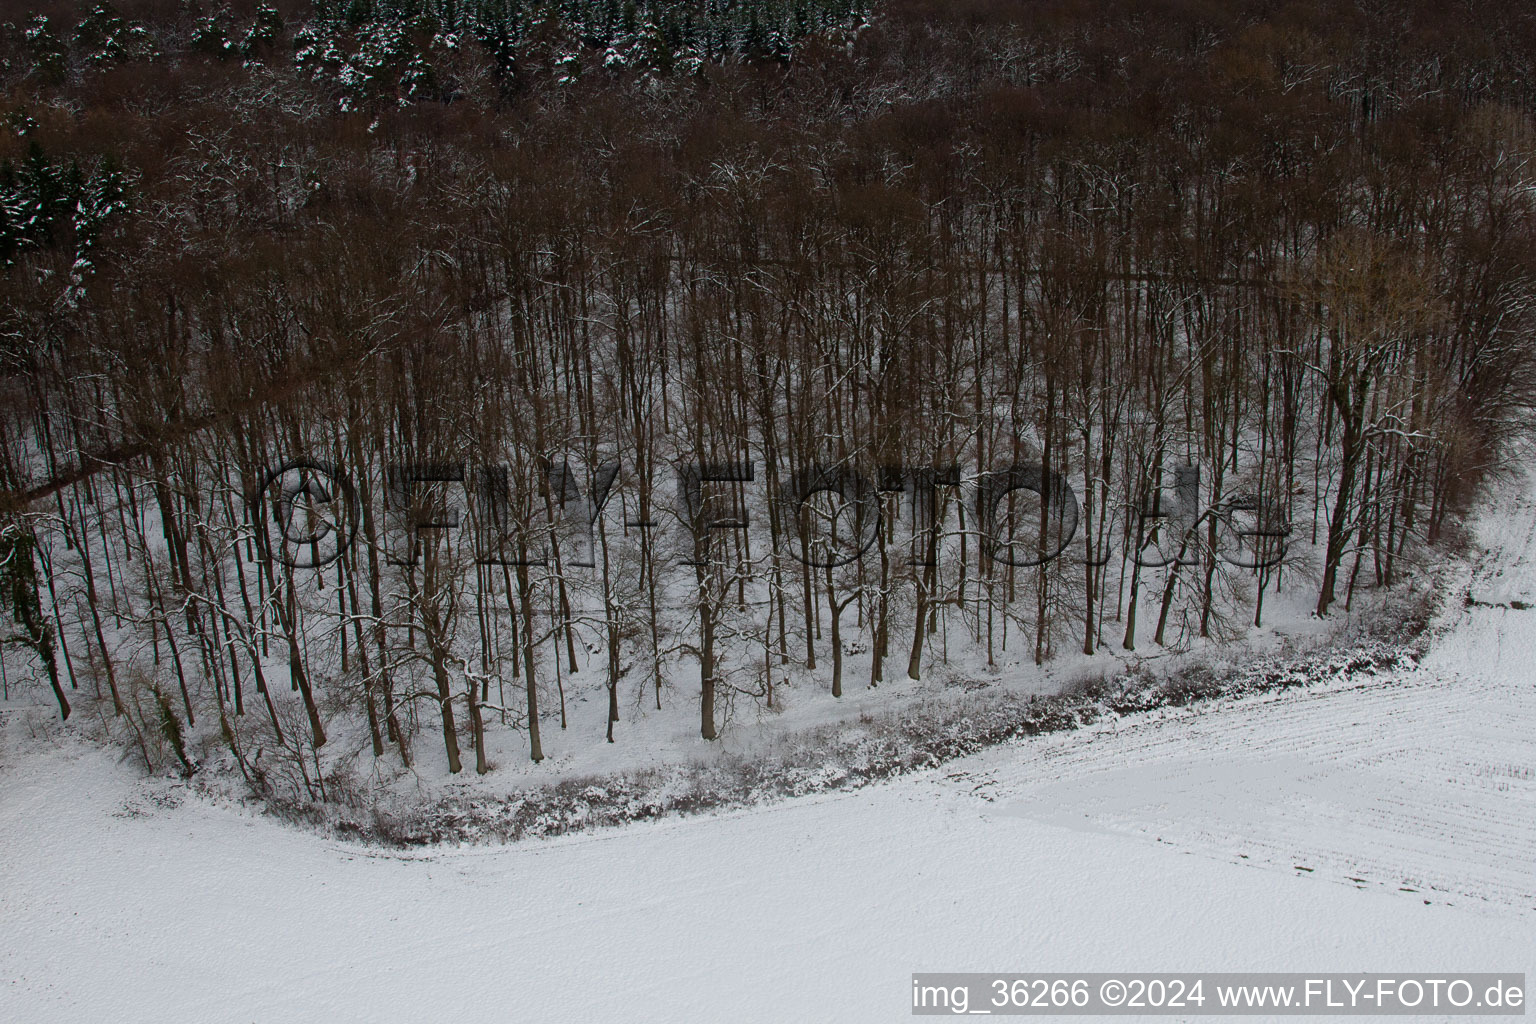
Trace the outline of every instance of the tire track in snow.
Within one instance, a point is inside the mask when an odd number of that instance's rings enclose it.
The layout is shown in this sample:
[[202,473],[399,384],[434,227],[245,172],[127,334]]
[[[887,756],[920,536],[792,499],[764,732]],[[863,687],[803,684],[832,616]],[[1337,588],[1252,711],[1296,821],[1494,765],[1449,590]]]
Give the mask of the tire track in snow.
[[1536,911],[1536,608],[1536,506],[1530,480],[1522,478],[1499,495],[1476,525],[1485,550],[1465,579],[1464,600],[1452,600],[1432,649],[1420,666],[1399,674],[1338,686],[1260,695],[1110,722],[1090,731],[1054,735],[979,755],[949,777],[1002,812],[1070,829],[1135,836],[1207,856],[1354,885],[1398,890],[1429,902],[1486,902]]

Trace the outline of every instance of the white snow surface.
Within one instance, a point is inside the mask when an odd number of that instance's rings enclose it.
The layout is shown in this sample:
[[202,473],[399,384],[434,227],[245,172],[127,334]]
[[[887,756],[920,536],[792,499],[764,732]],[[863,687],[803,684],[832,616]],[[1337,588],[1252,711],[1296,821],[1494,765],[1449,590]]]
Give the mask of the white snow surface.
[[912,971],[1523,971],[1536,981],[1536,608],[1536,496],[1524,476],[1497,493],[1475,525],[1483,553],[1453,585],[1433,648],[1420,667],[1397,675],[1212,703],[1022,742],[854,793],[506,846],[387,852],[329,840],[135,774],[103,751],[64,739],[0,749],[0,1022],[327,1021],[863,1022],[907,1019]]

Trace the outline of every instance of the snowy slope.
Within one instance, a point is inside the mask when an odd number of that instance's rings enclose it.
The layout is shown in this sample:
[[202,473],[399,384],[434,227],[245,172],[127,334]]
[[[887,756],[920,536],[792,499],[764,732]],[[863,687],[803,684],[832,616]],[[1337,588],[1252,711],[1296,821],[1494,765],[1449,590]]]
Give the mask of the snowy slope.
[[1470,571],[1425,665],[1399,678],[1244,699],[1035,740],[853,794],[515,846],[400,855],[349,847],[137,781],[101,752],[70,745],[42,756],[0,757],[0,1021],[888,1021],[906,1018],[913,970],[1491,970],[1536,972],[1536,611],[1515,607],[1536,595],[1536,494],[1526,481],[1503,493],[1478,524],[1487,552]]

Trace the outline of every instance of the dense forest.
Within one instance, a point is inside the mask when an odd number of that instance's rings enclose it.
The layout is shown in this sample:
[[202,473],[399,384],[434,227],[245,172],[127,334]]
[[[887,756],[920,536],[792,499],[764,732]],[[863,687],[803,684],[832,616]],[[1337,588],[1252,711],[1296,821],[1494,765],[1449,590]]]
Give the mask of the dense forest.
[[602,693],[610,742],[641,708],[688,707],[706,741],[792,687],[841,694],[965,659],[984,665],[1239,638],[1281,593],[1326,619],[1426,564],[1526,422],[1536,376],[1536,12],[1491,0],[893,0],[877,4],[776,0],[324,0],[315,4],[49,3],[0,31],[0,559],[7,695],[32,688],[114,733],[150,768],[224,751],[259,791],[283,784],[319,796],[335,758],[490,769],[487,734],[513,732],[536,762],[574,691]]

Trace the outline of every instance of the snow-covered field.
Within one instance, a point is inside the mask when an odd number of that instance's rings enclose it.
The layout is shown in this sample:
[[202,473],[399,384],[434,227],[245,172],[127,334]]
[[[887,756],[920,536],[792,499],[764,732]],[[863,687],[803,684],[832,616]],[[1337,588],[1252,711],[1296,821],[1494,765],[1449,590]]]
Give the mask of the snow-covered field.
[[1485,554],[1455,585],[1430,656],[1404,676],[1226,701],[1013,745],[858,793],[513,846],[390,853],[333,842],[141,780],[100,751],[73,744],[22,758],[0,750],[0,1021],[890,1021],[908,1016],[912,971],[1524,971],[1536,979],[1536,607],[1536,486],[1507,486],[1477,524]]

